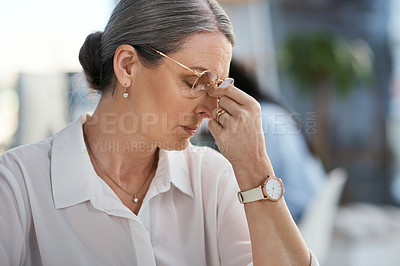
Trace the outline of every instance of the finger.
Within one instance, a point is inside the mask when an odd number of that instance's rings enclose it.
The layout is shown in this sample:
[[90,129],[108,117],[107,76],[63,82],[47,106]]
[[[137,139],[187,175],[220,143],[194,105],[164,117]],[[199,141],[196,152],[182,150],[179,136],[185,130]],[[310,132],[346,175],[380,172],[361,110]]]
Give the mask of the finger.
[[225,96],[221,98],[220,99],[217,109],[218,109],[218,107],[225,109],[230,115],[234,117],[238,117],[242,111],[243,109],[243,107],[233,100],[230,98]]
[[208,127],[211,133],[214,138],[215,140],[218,134],[219,135],[221,132],[223,128],[222,126],[213,119],[210,119],[208,123]]
[[214,88],[208,92],[208,95],[215,98],[222,98],[223,96],[227,96],[236,102],[241,105],[245,105],[252,101],[253,98],[249,95],[237,88],[233,86],[229,86],[227,87],[220,87]]
[[213,109],[211,114],[214,119],[218,122],[219,119],[217,118],[220,117],[225,114],[230,114],[227,112],[228,111],[222,108],[218,107],[214,109]]
[[225,138],[228,136],[224,134],[221,134],[223,131],[224,130],[222,126],[214,120],[212,119],[213,120],[209,120],[208,125],[210,131],[215,140],[215,144],[217,145],[219,151],[224,154],[224,153],[228,151],[229,142],[229,138]]
[[[229,113],[225,110],[221,108],[217,108],[212,111],[212,115],[215,121],[224,127],[224,125],[227,125],[226,121],[231,117]],[[219,116],[218,113],[218,112],[220,112]],[[221,112],[222,111],[224,112]]]

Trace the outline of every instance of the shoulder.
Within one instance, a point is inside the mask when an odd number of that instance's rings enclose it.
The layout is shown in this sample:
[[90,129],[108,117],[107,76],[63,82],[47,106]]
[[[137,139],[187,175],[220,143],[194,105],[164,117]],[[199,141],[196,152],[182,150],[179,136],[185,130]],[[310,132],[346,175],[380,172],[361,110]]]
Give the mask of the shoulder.
[[212,169],[213,173],[223,172],[228,170],[229,172],[232,168],[232,167],[228,160],[219,152],[209,147],[205,146],[197,146],[190,144],[190,146],[185,150],[187,155],[191,160],[191,162],[198,163],[203,170],[208,170]]
[[[36,184],[38,193],[43,193],[43,182],[37,182],[37,177],[43,178],[48,177],[50,172],[49,153],[51,145],[51,139],[46,139],[46,140],[33,144],[25,145],[14,148],[4,153],[0,158],[0,201],[9,204],[10,208],[14,205],[16,209],[28,211],[29,201],[29,189]],[[47,180],[47,184],[51,181]]]
[[261,114],[264,122],[265,121],[269,121],[284,120],[291,120],[291,114],[287,112],[288,111],[278,105],[273,103],[261,102]]
[[[53,136],[44,140],[31,144],[24,145],[11,149],[3,154],[0,158],[0,165],[4,168],[6,168],[13,173],[21,174],[26,177],[27,175],[36,176],[49,176],[52,161],[55,159],[54,152],[56,150],[60,153],[73,150],[75,148],[74,144],[78,142],[77,139],[82,137],[80,133],[81,124],[80,119],[76,119],[75,121],[67,125]],[[60,162],[60,158],[56,158]]]
[[38,167],[40,163],[45,163],[50,161],[50,157],[51,149],[53,138],[49,138],[39,142],[31,144],[19,146],[9,150],[4,153],[0,158],[0,164],[8,169],[13,170],[17,168]]
[[[199,178],[203,188],[208,193],[212,193],[221,194],[225,190],[230,190],[229,187],[233,190],[237,190],[237,184],[233,169],[230,163],[222,154],[215,150],[209,147],[191,145],[188,150],[188,155],[190,159],[189,165],[192,169],[191,174],[193,182],[197,182],[193,180]],[[199,174],[201,176],[196,178]],[[196,163],[196,166],[192,165]]]
[[297,123],[296,119],[300,114],[294,112],[290,113],[285,109],[277,104],[269,103],[261,103],[262,114],[261,112],[262,120],[262,124],[265,135],[279,139],[284,139],[295,136],[295,138],[302,137],[301,128]]
[[[203,146],[196,146],[190,143],[188,147],[181,151],[170,151],[163,153],[162,158],[164,158],[164,154],[166,154],[168,159],[168,168],[172,176],[174,175],[189,178],[193,184],[200,181],[200,184],[205,182],[214,184],[220,182],[221,177],[226,176],[233,176],[233,170],[231,165],[225,157],[217,151],[209,147]],[[161,161],[166,162],[164,159]],[[166,165],[164,163],[160,165]]]
[[[49,177],[50,175],[50,161],[51,139],[47,139],[37,143],[16,147],[4,153],[0,158],[0,191],[10,199],[13,198],[27,200],[29,188],[33,186],[37,187],[38,191],[43,190],[45,185],[50,183]],[[44,183],[37,179],[41,179],[46,182]]]
[[31,168],[36,168],[43,164],[49,163],[52,143],[53,138],[49,138],[42,141],[35,143],[16,147],[5,152],[0,158],[0,164],[3,168],[7,168],[11,172],[16,172]]
[[282,107],[277,104],[269,102],[260,102],[261,108],[263,113],[266,112],[283,113],[287,113],[287,111]]

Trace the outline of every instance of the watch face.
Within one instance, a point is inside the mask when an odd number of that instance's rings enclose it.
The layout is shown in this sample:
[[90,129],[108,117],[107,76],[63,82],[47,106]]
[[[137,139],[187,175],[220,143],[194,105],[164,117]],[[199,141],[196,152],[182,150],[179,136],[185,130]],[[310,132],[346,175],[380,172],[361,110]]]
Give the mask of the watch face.
[[284,190],[282,181],[278,178],[276,177],[272,177],[266,180],[268,181],[265,184],[264,189],[265,193],[268,197],[271,200],[276,201],[280,199],[282,197]]

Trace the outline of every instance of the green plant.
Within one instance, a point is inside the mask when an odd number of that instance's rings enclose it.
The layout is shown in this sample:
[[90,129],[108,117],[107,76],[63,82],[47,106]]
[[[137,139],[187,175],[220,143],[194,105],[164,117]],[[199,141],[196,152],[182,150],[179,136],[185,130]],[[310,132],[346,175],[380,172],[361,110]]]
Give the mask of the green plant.
[[279,55],[278,61],[281,69],[289,74],[300,90],[306,93],[311,94],[315,97],[315,110],[317,117],[317,124],[316,133],[312,140],[312,144],[326,166],[328,165],[330,145],[329,147],[330,104],[333,93],[343,96],[347,96],[357,82],[372,82],[373,76],[372,66],[373,56],[370,48],[363,40],[355,40],[350,42],[342,38],[326,32],[315,32],[313,33],[290,35],[285,41]]
[[366,43],[361,40],[356,40],[351,43],[344,39],[325,32],[319,32],[315,33],[290,35],[286,40],[281,51],[279,60],[281,68],[287,72],[300,87],[304,92],[313,92],[318,89],[315,85],[321,82],[321,80],[330,80],[336,88],[336,91],[342,95],[347,95],[356,81],[366,82],[370,82],[372,77],[372,52]]

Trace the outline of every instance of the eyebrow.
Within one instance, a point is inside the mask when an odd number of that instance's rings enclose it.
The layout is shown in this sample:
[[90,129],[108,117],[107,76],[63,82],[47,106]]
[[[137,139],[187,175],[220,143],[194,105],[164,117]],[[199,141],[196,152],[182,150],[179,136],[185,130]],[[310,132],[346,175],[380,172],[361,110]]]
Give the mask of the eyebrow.
[[196,70],[202,72],[206,70],[210,70],[208,69],[203,67],[197,66],[187,66],[193,70]]

